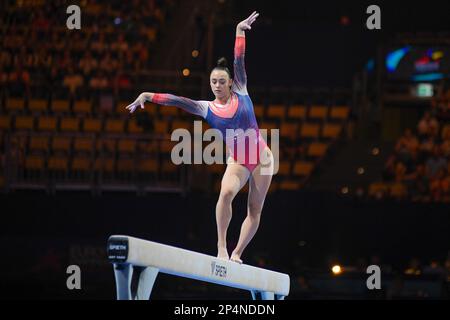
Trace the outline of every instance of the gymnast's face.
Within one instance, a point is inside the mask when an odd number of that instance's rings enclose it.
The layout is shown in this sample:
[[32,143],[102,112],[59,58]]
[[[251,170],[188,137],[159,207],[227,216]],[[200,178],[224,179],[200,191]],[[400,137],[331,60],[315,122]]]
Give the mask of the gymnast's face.
[[227,72],[223,70],[214,69],[211,73],[210,78],[210,83],[211,89],[216,98],[217,99],[221,100],[228,99],[229,96],[231,91],[232,81],[229,76]]

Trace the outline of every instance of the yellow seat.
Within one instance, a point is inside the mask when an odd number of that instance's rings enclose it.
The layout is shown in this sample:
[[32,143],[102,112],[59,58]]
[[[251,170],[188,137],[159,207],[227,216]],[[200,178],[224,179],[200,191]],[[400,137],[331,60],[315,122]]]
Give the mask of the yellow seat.
[[154,125],[154,129],[155,133],[160,134],[164,134],[169,132],[168,123],[167,121],[163,120],[161,121],[155,121]]
[[288,108],[288,118],[293,120],[304,119],[306,118],[306,110],[307,110],[305,106],[297,105],[293,105]]
[[48,159],[48,169],[52,170],[67,171],[68,169],[68,159],[67,157],[57,156],[53,156]]
[[61,112],[61,113],[70,111],[70,105],[68,100],[62,100],[56,99],[51,102],[51,110],[54,112]]
[[342,127],[343,126],[339,124],[335,124],[327,123],[323,125],[322,130],[322,137],[325,138],[334,138],[338,137],[341,131]]
[[119,153],[134,153],[134,152],[136,149],[136,140],[128,139],[120,139],[118,143],[118,149]]
[[325,154],[329,144],[317,142],[312,142],[308,147],[307,155],[309,156],[316,157],[320,157],[324,155]]
[[179,112],[178,108],[173,106],[160,106],[159,111],[160,115],[163,117],[174,117],[178,116]]
[[292,191],[299,190],[301,187],[301,183],[295,180],[284,180],[279,183],[279,189],[288,191]]
[[281,137],[288,138],[294,140],[296,140],[298,135],[298,124],[296,123],[292,123],[283,122],[281,125],[280,133]]
[[259,120],[263,118],[264,114],[264,106],[262,105],[254,105],[254,111],[255,115],[258,119]]
[[99,139],[98,141],[97,139],[96,150],[99,152],[103,152],[114,153],[116,149],[116,140],[112,139]]
[[62,137],[54,136],[52,142],[52,147],[53,151],[61,151],[68,152],[70,151],[71,143],[71,138],[67,137]]
[[293,174],[299,176],[307,176],[311,173],[313,168],[313,164],[312,162],[300,161],[296,161],[294,164]]
[[151,173],[157,173],[159,168],[158,161],[155,159],[142,159],[144,160],[140,160],[138,165],[138,169],[140,172]]
[[129,120],[128,125],[128,132],[133,134],[142,133],[144,131],[142,127],[138,125],[136,120],[132,119],[133,120]]
[[24,100],[22,97],[21,99],[15,98],[10,98],[6,99],[6,110],[11,111],[23,111],[25,106]]
[[332,106],[330,117],[333,119],[338,119],[343,120],[347,119],[349,112],[350,108],[346,106],[334,106],[333,108]]
[[10,129],[11,125],[11,118],[7,116],[0,116],[0,129],[2,130],[6,130]]
[[62,120],[61,118],[60,128],[62,131],[73,132],[79,131],[79,124],[80,120],[77,118],[63,118]]
[[41,170],[44,168],[45,162],[44,158],[40,156],[28,156],[25,161],[25,168],[28,170]]
[[94,169],[97,171],[103,171],[107,173],[110,173],[114,171],[115,163],[114,164],[115,160],[113,158],[105,157],[95,158]]
[[29,102],[29,109],[32,111],[39,111],[37,112],[47,111],[48,104],[47,100],[43,99],[31,99]]
[[285,106],[283,105],[269,105],[269,106],[267,110],[267,116],[271,118],[280,119],[278,120],[283,120],[285,116]]
[[31,136],[30,140],[30,144],[29,146],[31,151],[48,151],[49,149],[49,137],[43,136]]
[[100,132],[102,127],[102,124],[100,119],[92,118],[85,118],[83,121],[83,130],[86,132]]
[[283,160],[279,162],[278,172],[277,173],[278,175],[289,176],[291,172],[291,162],[287,160]]
[[326,106],[311,106],[309,112],[309,118],[313,119],[317,119],[324,120],[327,116],[328,111],[328,107]]
[[80,100],[74,102],[73,111],[76,113],[88,113],[88,114],[92,112],[92,102],[87,100]]
[[15,128],[19,130],[33,130],[34,126],[34,121],[33,117],[27,116],[17,116],[15,122]]
[[56,131],[57,125],[57,118],[55,117],[39,117],[38,122],[38,130],[43,131]]
[[82,137],[84,138],[75,138],[74,143],[74,150],[78,152],[89,152],[89,153],[93,151],[94,143],[93,139],[91,138],[86,138]]
[[116,120],[110,119],[106,121],[106,125],[105,128],[106,132],[115,133],[120,133],[124,132],[124,122],[121,120]]
[[85,157],[74,157],[72,161],[71,169],[75,171],[90,171],[91,161],[89,158]]
[[160,143],[160,152],[162,153],[166,153],[170,154],[173,148],[178,142],[169,140],[161,140]]
[[120,172],[130,172],[134,171],[135,166],[134,163],[134,159],[125,158],[123,159],[119,159],[117,163],[117,171]]
[[308,138],[318,138],[319,135],[320,125],[318,124],[304,123],[301,128],[300,135],[301,137]]

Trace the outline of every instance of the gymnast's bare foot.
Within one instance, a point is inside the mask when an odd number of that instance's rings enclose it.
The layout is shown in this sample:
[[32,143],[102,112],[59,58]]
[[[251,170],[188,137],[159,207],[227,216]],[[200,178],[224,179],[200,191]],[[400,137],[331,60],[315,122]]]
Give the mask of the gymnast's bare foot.
[[237,263],[241,264],[244,262],[240,259],[240,255],[236,254],[238,253],[233,252],[231,256],[230,260]]
[[217,258],[224,260],[229,260],[229,256],[226,248],[224,247],[218,247],[218,253]]

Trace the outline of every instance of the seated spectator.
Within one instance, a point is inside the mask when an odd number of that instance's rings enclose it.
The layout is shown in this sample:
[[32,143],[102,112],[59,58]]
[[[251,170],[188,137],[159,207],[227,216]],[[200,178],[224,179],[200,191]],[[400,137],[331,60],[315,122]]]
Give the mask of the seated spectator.
[[407,165],[411,162],[413,158],[413,154],[417,153],[419,146],[419,142],[417,138],[413,135],[411,129],[406,129],[403,136],[398,140],[394,150],[397,152],[397,158],[401,161]]
[[415,173],[407,181],[409,188],[409,193],[412,201],[417,201],[428,200],[430,181],[427,174],[426,170],[426,166],[423,164],[418,164]]
[[447,167],[447,162],[445,158],[443,157],[439,146],[435,146],[433,149],[433,153],[431,157],[426,161],[426,164],[430,179],[434,179],[436,177],[440,170],[448,168]]
[[98,65],[97,60],[93,58],[91,52],[89,51],[84,54],[84,55],[82,59],[81,59],[79,63],[79,67],[85,77],[89,77],[92,73],[97,67]]
[[105,40],[105,36],[103,32],[99,34],[98,39],[94,40],[91,44],[91,50],[97,53],[98,54],[103,54],[108,48],[108,46]]
[[107,54],[101,59],[99,66],[99,69],[102,70],[107,73],[110,74],[116,70],[117,66],[117,60],[113,59],[110,52],[105,53]]
[[102,90],[108,88],[109,86],[108,78],[105,76],[104,72],[100,71],[97,71],[97,72],[91,79],[89,83],[89,87],[94,90]]
[[30,91],[30,75],[28,71],[23,68],[21,64],[19,64],[9,75],[8,79],[10,91],[14,96],[21,95],[25,94],[24,93],[24,92],[28,95]]
[[127,51],[129,47],[128,43],[125,39],[124,35],[120,33],[116,41],[112,43],[111,48],[112,51],[116,51],[123,52]]
[[433,201],[441,201],[446,194],[448,194],[449,190],[449,178],[447,174],[445,169],[441,169],[431,181],[430,184],[430,188],[431,196]]
[[72,95],[75,94],[77,88],[81,87],[84,83],[83,78],[80,74],[75,72],[73,68],[69,68],[69,69],[68,73],[64,76],[63,82],[63,86],[69,88],[69,90]]
[[418,127],[417,126],[419,138],[420,139],[422,140],[427,137],[430,131],[430,128],[434,128],[431,130],[435,130],[438,129],[439,125],[436,119],[437,118],[432,117],[430,113],[430,112],[427,111],[419,122]]

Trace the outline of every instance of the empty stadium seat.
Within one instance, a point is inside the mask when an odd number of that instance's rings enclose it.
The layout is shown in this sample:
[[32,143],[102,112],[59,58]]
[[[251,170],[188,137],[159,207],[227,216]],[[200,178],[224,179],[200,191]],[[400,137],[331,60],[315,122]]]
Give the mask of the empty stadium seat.
[[48,151],[50,147],[50,142],[49,144],[50,138],[47,136],[31,136],[29,145],[30,151],[41,151],[46,152]]
[[327,143],[315,142],[313,142],[308,146],[307,155],[313,157],[319,157],[323,156],[326,152],[328,145]]
[[267,117],[281,121],[284,120],[285,116],[285,111],[286,109],[284,105],[269,105],[269,106],[266,113]]
[[97,132],[97,133],[101,131],[102,129],[102,123],[101,119],[93,118],[85,118],[83,121],[83,130],[86,132],[93,132],[93,133]]
[[31,99],[29,102],[28,108],[30,111],[39,112],[44,112],[48,110],[48,101],[45,99]]
[[70,107],[69,100],[65,100],[55,99],[51,101],[51,109],[53,112],[60,113],[66,113],[70,111]]
[[72,132],[77,132],[79,131],[79,127],[80,119],[78,118],[62,118],[60,122],[60,129],[61,131]]
[[57,152],[62,151],[67,153],[70,151],[71,145],[71,138],[69,137],[54,136],[52,140],[52,148],[53,152]]
[[328,107],[326,106],[311,106],[309,110],[309,118],[314,119],[322,120],[326,119],[328,111]]
[[124,121],[122,120],[116,119],[118,120],[113,119],[109,119],[106,121],[105,128],[106,132],[115,133],[123,133],[124,131]]
[[33,130],[34,128],[34,118],[30,116],[17,116],[15,120],[15,129],[18,130]]
[[5,106],[7,111],[24,111],[25,107],[25,102],[23,98],[17,99],[19,98],[9,98],[7,99],[6,100],[6,106]]
[[294,164],[293,173],[294,175],[303,176],[307,176],[311,173],[313,168],[313,164],[312,162],[300,161],[296,161]]
[[90,114],[92,111],[92,102],[88,100],[80,100],[74,102],[73,110],[75,113],[86,114]]
[[319,136],[320,124],[304,123],[301,128],[300,135],[303,138],[318,138]]
[[293,105],[288,108],[288,119],[295,120],[302,120],[306,118],[306,114],[307,108],[304,106],[297,105]]
[[349,107],[345,106],[335,106],[331,108],[330,117],[330,118],[335,119],[343,120],[347,119],[350,109]]
[[322,130],[322,135],[320,135],[324,138],[334,138],[338,137],[342,129],[342,125],[338,124],[335,124],[327,123],[323,125]]
[[55,117],[39,117],[38,120],[38,130],[43,131],[56,131],[57,125],[57,118]]

